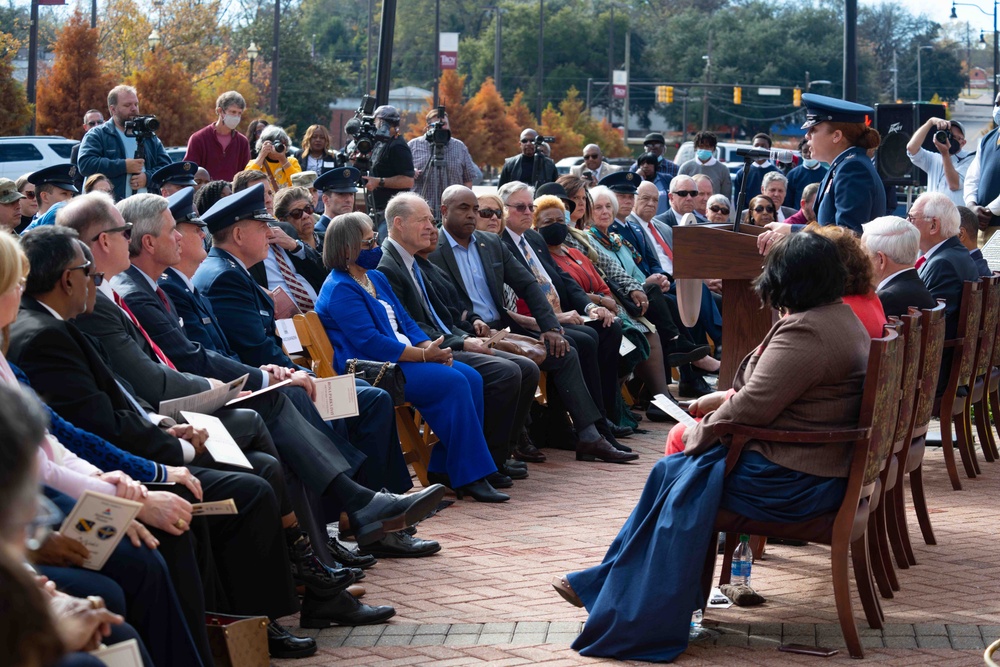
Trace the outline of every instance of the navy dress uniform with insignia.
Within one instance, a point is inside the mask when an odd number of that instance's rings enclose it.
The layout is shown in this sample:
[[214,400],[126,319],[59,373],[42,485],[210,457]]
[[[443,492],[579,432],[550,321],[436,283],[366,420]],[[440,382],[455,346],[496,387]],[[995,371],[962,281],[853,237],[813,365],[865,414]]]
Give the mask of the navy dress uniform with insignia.
[[[817,221],[821,226],[833,224],[849,228],[861,235],[862,225],[886,213],[886,190],[865,148],[854,146],[848,148],[835,158],[820,185],[814,205]],[[802,128],[808,129],[822,122],[868,123],[875,113],[871,107],[830,97],[808,93],[801,96],[807,106],[807,119]]]
[[[357,185],[361,176],[360,171],[351,165],[326,171],[315,180],[314,187],[321,193],[329,192],[338,193],[356,193],[358,189]],[[331,219],[325,213],[313,228],[316,233],[324,233]]]
[[156,189],[157,193],[163,184],[169,183],[181,186],[195,187],[196,183],[194,177],[198,170],[198,165],[192,161],[182,161],[172,163],[154,172],[150,178],[148,186],[150,190]]
[[28,176],[28,182],[36,186],[36,189],[46,185],[53,185],[74,194],[79,194],[79,190],[75,187],[75,180],[77,173],[77,168],[73,165],[68,163],[54,165],[35,171]]
[[[609,230],[618,234],[633,247],[640,256],[637,266],[647,276],[657,273],[666,273],[660,265],[656,251],[647,244],[648,237],[642,228],[633,221],[627,220],[623,222],[616,219],[611,225]],[[636,194],[638,185],[644,180],[638,173],[631,172],[619,172],[603,177],[598,184],[605,186],[617,194]]]

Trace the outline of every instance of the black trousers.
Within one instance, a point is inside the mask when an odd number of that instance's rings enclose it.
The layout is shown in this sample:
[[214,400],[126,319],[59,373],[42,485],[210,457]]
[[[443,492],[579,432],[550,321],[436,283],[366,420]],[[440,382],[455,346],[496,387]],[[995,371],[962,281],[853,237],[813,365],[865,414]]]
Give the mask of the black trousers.
[[566,336],[576,348],[580,356],[580,364],[587,387],[602,417],[607,417],[607,408],[616,404],[616,394],[619,390],[618,379],[618,361],[622,335],[621,322],[616,320],[610,327],[605,327],[599,322],[592,322],[582,325],[568,325],[564,327]]

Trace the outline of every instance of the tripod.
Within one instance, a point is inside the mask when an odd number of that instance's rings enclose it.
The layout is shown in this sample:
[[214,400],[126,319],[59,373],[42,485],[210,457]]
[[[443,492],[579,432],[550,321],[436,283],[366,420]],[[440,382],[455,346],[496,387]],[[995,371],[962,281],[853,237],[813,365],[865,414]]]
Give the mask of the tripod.
[[[425,177],[419,193],[422,198],[429,203],[434,213],[436,225],[441,223],[440,199],[447,181],[447,173],[444,155],[445,146],[436,142],[432,144],[433,149],[421,172]],[[433,185],[430,190],[434,197],[430,200],[427,195],[433,173]]]

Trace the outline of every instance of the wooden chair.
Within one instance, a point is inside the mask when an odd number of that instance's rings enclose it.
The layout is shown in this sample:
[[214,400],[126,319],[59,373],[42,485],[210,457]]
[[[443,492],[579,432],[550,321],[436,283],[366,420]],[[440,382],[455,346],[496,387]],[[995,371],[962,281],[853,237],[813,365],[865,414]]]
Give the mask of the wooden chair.
[[[956,444],[968,478],[974,478],[976,473],[972,458],[971,431],[968,427],[966,397],[958,395],[960,389],[967,388],[971,382],[982,307],[982,285],[977,281],[966,281],[963,288],[956,334],[956,338],[944,340],[944,348],[953,350],[948,381],[942,397],[935,399],[933,413],[940,421],[941,441],[947,471],[954,490],[961,490],[962,486],[958,475],[954,451]],[[953,445],[952,426],[955,430],[955,442]]]
[[[1000,318],[1000,277],[994,276],[981,279],[983,293],[982,310],[976,355],[974,365],[974,381],[970,387],[967,403],[966,417],[968,421],[970,413],[975,412],[975,424],[984,458],[988,462],[993,462],[998,458],[989,418],[989,404],[988,389],[993,367],[993,357],[998,325]],[[979,471],[974,447],[970,437],[970,451],[978,473]],[[967,428],[971,435],[971,424],[967,423]]]
[[[427,469],[430,462],[430,452],[432,447],[438,440],[426,422],[422,419],[417,411],[409,402],[395,408],[395,412],[398,434],[405,461],[412,466],[423,486],[428,486]],[[293,317],[296,332],[303,347],[310,357],[313,371],[318,377],[329,377],[337,375],[334,369],[334,351],[324,328],[316,313],[312,311],[303,314],[298,314]]]
[[[878,604],[869,573],[866,542],[869,510],[882,462],[891,450],[898,415],[903,348],[901,339],[893,329],[882,338],[872,340],[865,385],[857,428],[822,432],[780,431],[721,422],[714,427],[717,437],[732,436],[725,468],[727,475],[736,463],[746,442],[752,439],[796,443],[806,446],[812,443],[849,442],[854,446],[846,492],[840,508],[836,511],[800,523],[776,523],[755,521],[722,509],[717,516],[714,530],[726,533],[726,546],[720,582],[729,582],[733,551],[739,533],[809,541],[831,545],[831,568],[836,605],[843,634],[851,656],[860,659],[864,654],[852,609],[850,594],[848,550],[853,558],[858,587],[869,623],[873,627],[881,627],[882,621],[870,606]],[[717,551],[716,540],[712,540],[707,551],[702,584],[706,601],[711,588]]]

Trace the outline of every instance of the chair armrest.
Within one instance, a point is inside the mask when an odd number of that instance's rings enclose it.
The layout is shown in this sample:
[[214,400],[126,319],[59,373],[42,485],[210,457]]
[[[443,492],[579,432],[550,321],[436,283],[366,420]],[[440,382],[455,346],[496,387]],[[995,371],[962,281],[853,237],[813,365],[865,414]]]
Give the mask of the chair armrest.
[[760,440],[778,442],[801,443],[811,443],[816,444],[836,442],[847,442],[869,437],[871,428],[857,429],[847,429],[827,431],[797,431],[766,429],[736,423],[728,421],[720,421],[713,424],[713,433],[720,438],[724,435],[740,436],[744,440]]

